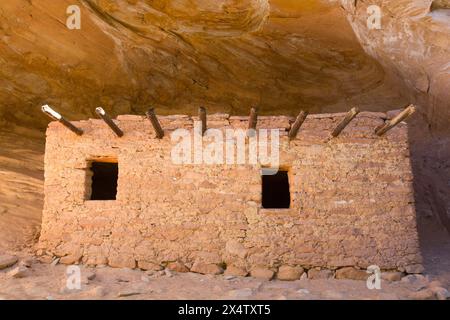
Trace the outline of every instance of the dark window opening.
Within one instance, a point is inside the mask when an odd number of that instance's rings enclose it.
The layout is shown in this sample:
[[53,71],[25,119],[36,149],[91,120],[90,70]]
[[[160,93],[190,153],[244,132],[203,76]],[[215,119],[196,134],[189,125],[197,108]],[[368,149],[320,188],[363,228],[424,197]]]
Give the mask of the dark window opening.
[[116,200],[117,191],[118,171],[118,163],[98,162],[94,162],[91,164],[92,178],[92,183],[91,187],[92,191],[90,200]]
[[269,209],[281,209],[290,208],[290,201],[291,203],[290,195],[288,173],[287,171],[278,171],[275,175],[262,175],[262,207]]

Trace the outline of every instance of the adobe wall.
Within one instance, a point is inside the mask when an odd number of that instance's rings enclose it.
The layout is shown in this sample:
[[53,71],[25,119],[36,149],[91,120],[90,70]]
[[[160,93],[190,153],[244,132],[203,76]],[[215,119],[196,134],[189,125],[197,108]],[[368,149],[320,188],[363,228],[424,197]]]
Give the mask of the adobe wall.
[[[283,128],[281,166],[289,170],[292,205],[290,209],[278,210],[261,209],[261,178],[259,165],[176,165],[172,163],[170,131],[179,128],[192,128],[193,119],[187,116],[158,117],[167,135],[161,140],[156,139],[149,121],[139,116],[122,116],[116,121],[126,134],[120,139],[100,120],[73,122],[86,132],[80,138],[56,122],[50,124],[47,133],[45,164],[45,205],[39,246],[49,254],[62,257],[61,262],[149,269],[155,269],[175,260],[194,270],[209,270],[210,265],[234,266],[247,270],[257,267],[269,268],[275,271],[282,265],[330,268],[353,266],[360,268],[377,265],[386,270],[415,270],[421,262],[418,242],[406,124],[401,124],[381,138],[373,134],[374,128],[381,124],[386,114],[363,112],[354,119],[338,138],[328,140],[330,133],[344,114],[309,115],[296,139],[289,142],[285,131],[293,120],[287,117],[259,117],[258,128]],[[89,161],[99,157],[117,157],[119,164],[118,192],[116,201],[87,201],[90,182]],[[208,128],[246,128],[248,117],[229,117],[225,115],[210,115],[208,119]]]

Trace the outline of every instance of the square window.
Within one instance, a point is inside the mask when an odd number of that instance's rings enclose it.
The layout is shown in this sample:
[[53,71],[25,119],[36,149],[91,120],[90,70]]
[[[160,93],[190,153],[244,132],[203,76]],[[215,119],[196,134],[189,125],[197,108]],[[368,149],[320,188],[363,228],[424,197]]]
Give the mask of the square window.
[[116,200],[117,191],[118,175],[118,163],[104,162],[91,162],[92,179],[91,188],[91,193],[90,200]]
[[265,174],[263,169],[262,176],[262,207],[268,209],[286,209],[290,208],[290,204],[291,200],[290,194],[288,172],[286,171],[279,171],[275,174]]

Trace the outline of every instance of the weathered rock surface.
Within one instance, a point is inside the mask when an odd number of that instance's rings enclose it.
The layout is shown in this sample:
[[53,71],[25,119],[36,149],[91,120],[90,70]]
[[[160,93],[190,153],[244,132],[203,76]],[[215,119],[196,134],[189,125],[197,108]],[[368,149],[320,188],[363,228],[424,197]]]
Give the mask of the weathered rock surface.
[[429,281],[428,280],[425,276],[421,275],[411,274],[413,275],[408,275],[402,278],[401,281],[415,286],[419,288],[423,288],[429,285]]
[[[357,1],[343,0],[341,2],[346,10],[348,18],[358,38],[367,52],[383,64],[386,70],[392,73],[397,73],[409,88],[408,93],[410,101],[419,104],[427,118],[431,127],[437,131],[448,130],[450,115],[450,78],[448,74],[449,70],[450,42],[450,6],[448,1],[421,0],[417,1],[407,0],[388,1],[378,0],[361,0]],[[376,5],[382,10],[381,30],[367,28],[367,7]],[[436,5],[439,1],[440,5]]]
[[429,289],[435,294],[436,299],[441,300],[448,300],[450,299],[450,295],[449,291],[445,288],[441,287],[433,287]]
[[415,300],[432,300],[436,297],[435,296],[434,292],[430,289],[424,289],[419,291],[411,293],[409,296],[410,299]]
[[338,279],[342,279],[361,280],[367,280],[369,276],[369,275],[365,270],[361,270],[351,267],[346,267],[344,268],[338,269],[335,273],[335,278]]
[[292,281],[300,279],[300,278],[304,272],[304,269],[300,267],[285,266],[281,266],[278,270],[277,275],[277,279],[281,280]]
[[420,274],[424,272],[424,268],[423,265],[419,264],[415,264],[413,265],[409,265],[405,267],[405,271],[410,274]]
[[329,279],[334,277],[334,275],[333,271],[326,269],[319,270],[317,269],[310,269],[308,272],[308,278],[311,279]]
[[13,278],[22,278],[26,277],[27,273],[27,268],[23,266],[19,266],[13,269],[8,272],[8,276],[12,277]]
[[244,277],[248,275],[248,272],[243,268],[237,267],[232,265],[228,265],[224,273],[224,275],[229,276],[235,276]]
[[88,296],[89,296],[95,299],[100,299],[104,297],[107,293],[106,289],[105,288],[101,286],[98,286],[93,288],[88,291]]
[[[112,138],[110,129],[100,120],[72,122],[87,132],[79,138],[55,121],[48,127],[46,147],[46,203],[39,247],[57,256],[83,254],[81,261],[88,265],[106,263],[113,267],[146,269],[165,264],[169,261],[181,261],[194,272],[209,274],[221,274],[221,266],[231,265],[248,268],[261,267],[275,271],[274,261],[281,265],[337,268],[352,265],[365,265],[376,262],[384,270],[421,263],[415,217],[406,125],[399,125],[382,140],[372,133],[374,128],[383,123],[384,113],[375,114],[363,112],[333,141],[326,141],[331,131],[342,118],[343,114],[308,115],[298,139],[289,142],[286,134],[280,137],[279,160],[291,169],[290,192],[302,192],[302,202],[294,201],[290,209],[282,213],[261,209],[261,172],[257,167],[192,166],[188,170],[170,160],[173,144],[169,137],[159,140],[153,138],[148,120],[134,116],[121,117],[117,120],[126,135],[119,139]],[[91,175],[92,152],[118,160],[120,171],[117,188],[117,201],[89,201],[93,183],[84,177]],[[218,130],[247,126],[247,117],[211,114],[207,122]],[[192,129],[194,118],[187,116],[158,116],[163,127]],[[259,125],[264,128],[284,128],[289,126],[290,117],[280,116],[259,116]],[[207,178],[217,186],[205,193],[199,192],[198,187]],[[279,242],[292,253],[280,257]],[[382,227],[371,223],[372,219],[384,219]],[[321,233],[329,234],[327,238],[322,238]],[[153,172],[163,167],[163,172]],[[396,171],[386,171],[395,166]],[[301,214],[306,209],[310,214]],[[297,278],[292,274],[285,277]],[[144,133],[149,139],[142,139]],[[338,246],[336,242],[346,243]]]
[[[408,100],[418,106],[419,113],[411,119],[414,124],[410,131],[410,137],[414,170],[415,192],[418,197],[416,201],[419,214],[428,210],[443,224],[450,234],[450,194],[448,190],[448,181],[450,181],[450,79],[449,75],[450,39],[450,3],[446,0],[399,0],[393,1],[375,0],[341,0],[349,21],[366,52],[377,59],[383,66],[385,71],[399,77],[399,81],[406,85],[405,93]],[[368,10],[369,6],[379,6],[381,15],[381,30],[367,28]],[[421,273],[420,269],[411,273]]]
[[184,273],[189,272],[189,269],[183,264],[179,262],[172,262],[167,265],[167,269],[168,269],[172,271]]
[[95,107],[101,105],[115,115],[134,112],[142,113],[152,104],[165,112],[193,113],[199,105],[206,105],[210,111],[223,111],[247,114],[249,106],[258,104],[262,113],[297,113],[299,103],[314,112],[343,110],[355,103],[366,109],[382,109],[394,105],[400,107],[406,102],[398,88],[377,62],[363,51],[337,1],[245,0],[241,1],[223,0],[218,1],[196,0],[187,2],[159,1],[117,1],[84,0],[79,3],[81,11],[81,30],[69,30],[66,26],[68,6],[75,4],[69,0],[55,1],[51,0],[31,1],[3,1],[0,13],[0,77],[2,81],[0,88],[0,119],[42,127],[48,121],[39,113],[38,106],[45,102],[53,104],[70,118],[78,119],[93,115]]
[[[392,283],[383,281],[382,290],[367,290],[366,284],[361,281],[345,281],[333,279],[317,281],[284,281],[274,280],[269,282],[249,277],[245,278],[237,277],[230,281],[221,276],[204,275],[193,273],[180,273],[171,279],[164,276],[144,281],[149,271],[120,269],[107,267],[93,268],[80,265],[82,275],[89,271],[94,271],[97,275],[93,282],[87,286],[82,284],[80,289],[69,290],[66,281],[66,265],[58,265],[53,267],[48,264],[36,263],[25,279],[12,279],[4,273],[0,278],[1,298],[9,300],[16,298],[43,299],[50,297],[55,300],[104,299],[141,299],[145,300],[166,299],[194,299],[198,300],[211,299],[215,300],[234,299],[268,300],[273,299],[363,299],[409,299],[411,294],[427,288],[418,289],[410,284],[402,282]],[[439,289],[429,288],[433,296],[421,293],[414,298],[438,299],[438,292],[446,285],[444,277],[441,286],[434,287]]]
[[145,261],[139,261],[138,263],[138,267],[144,270],[156,271],[160,271],[163,270],[163,267],[159,264],[154,263]]
[[62,259],[59,260],[60,263],[70,265],[70,264],[74,264],[79,262],[82,256],[80,255],[82,254],[70,254],[72,255],[68,255],[60,258]]
[[226,243],[226,251],[230,254],[238,257],[242,259],[245,259],[248,253],[248,252],[245,248],[242,243],[234,240],[231,240]]
[[27,268],[31,268],[32,266],[36,261],[34,258],[26,258],[22,260],[20,260],[19,265]]
[[[45,101],[54,104],[71,118],[85,118],[93,115],[93,108],[101,104],[114,115],[122,113],[142,113],[151,103],[168,113],[190,113],[206,101],[209,110],[245,114],[251,104],[260,104],[262,112],[295,114],[300,100],[311,112],[344,110],[354,102],[364,109],[377,110],[401,107],[411,101],[416,102],[433,130],[448,128],[448,83],[447,70],[449,45],[447,5],[431,5],[431,0],[387,2],[379,1],[340,1],[348,18],[347,22],[337,1],[304,1],[295,3],[285,0],[232,2],[195,0],[189,7],[182,5],[176,6],[170,1],[145,2],[139,7],[134,2],[86,0],[81,2],[82,30],[70,30],[64,25],[67,7],[72,4],[69,0],[57,1],[44,0],[37,2],[20,0],[2,3],[0,11],[0,74],[2,81],[0,88],[0,122],[10,125],[16,123],[42,128],[48,123],[36,108]],[[430,193],[444,222],[448,206],[446,188],[450,175],[447,166],[440,166],[433,176],[440,184],[418,183],[439,189]],[[32,241],[39,230],[37,226],[43,197],[32,190],[33,201],[26,201],[19,211],[32,212],[34,224],[29,227],[26,238]],[[379,4],[383,11],[383,30],[367,30],[367,8],[368,4]],[[440,160],[449,158],[442,150],[450,150],[441,140],[432,146]],[[1,195],[0,214],[13,210],[10,198]],[[23,176],[23,186],[31,177],[33,186],[42,187],[42,171],[38,177],[34,174]],[[68,264],[78,262],[77,255],[64,257],[60,261]],[[123,261],[112,259],[111,264],[123,265]],[[10,222],[1,217],[0,227]],[[382,68],[371,56],[381,62]],[[11,191],[9,185],[1,188]]]
[[396,281],[400,281],[404,275],[402,272],[382,272],[381,276],[382,280],[385,280],[391,282]]
[[197,263],[194,263],[191,269],[192,272],[204,274],[218,275],[223,273],[223,269],[217,265],[215,264],[210,264],[199,262],[195,262]]
[[18,260],[19,259],[15,256],[7,255],[1,255],[0,258],[0,270],[10,267],[16,264]]
[[[248,13],[251,19],[244,22],[240,18],[220,20],[220,11],[209,7],[203,1],[196,1],[195,8],[176,8],[164,1],[146,3],[143,10],[151,6],[151,12],[160,12],[165,18],[152,16],[143,23],[133,15],[143,12],[129,10],[122,2],[112,1],[107,9],[102,1],[86,1],[82,7],[83,32],[66,30],[63,24],[66,9],[71,1],[27,1],[3,2],[0,11],[0,79],[0,122],[25,124],[42,127],[47,120],[37,115],[36,106],[45,101],[52,102],[72,117],[87,117],[99,103],[115,114],[131,111],[142,112],[151,101],[168,112],[184,110],[189,111],[205,100],[212,101],[211,109],[228,109],[238,113],[246,112],[248,104],[259,100],[263,102],[263,111],[296,112],[297,101],[312,102],[311,110],[340,110],[347,107],[341,97],[368,107],[400,105],[411,100],[417,102],[431,128],[439,131],[448,126],[448,81],[447,72],[449,40],[445,17],[447,7],[431,5],[431,1],[342,1],[358,38],[368,53],[382,63],[384,71],[359,48],[354,36],[343,35],[350,28],[337,28],[343,20],[335,4],[320,4],[315,1],[297,5],[282,1],[271,1],[269,8],[248,1],[238,10]],[[32,222],[26,229],[26,238],[30,243],[38,232],[41,202],[42,170],[28,171],[7,161],[9,171],[2,172],[1,181],[7,181],[20,171],[19,186],[2,185],[0,195],[0,227],[2,231],[0,246],[9,245],[6,226],[12,225],[11,233],[19,232],[9,218],[22,223],[27,212],[33,212]],[[446,164],[449,144],[442,140],[433,145],[424,143],[426,152],[436,149],[436,159],[426,162],[439,164],[432,179],[443,183],[416,183],[420,186],[432,185],[430,202],[438,204],[433,210],[447,215],[446,191],[449,174]],[[384,18],[386,33],[364,30],[367,5],[376,3],[389,13]],[[400,82],[406,82],[406,88],[391,90],[387,80],[392,70],[401,75]],[[26,189],[29,198],[16,208],[14,194]],[[299,75],[283,76],[294,67],[300,68]],[[23,158],[31,159],[35,153],[21,150]],[[331,46],[335,40],[344,41],[346,46]],[[323,99],[322,90],[331,90],[333,94]],[[76,259],[62,257],[61,262],[74,263]],[[241,61],[249,61],[249,69],[241,68]],[[20,211],[20,215],[8,216],[12,209]],[[305,82],[314,73],[314,85]],[[278,86],[288,95],[275,94]],[[324,21],[329,21],[334,25],[322,27]],[[331,48],[323,56],[321,47]],[[53,38],[54,42],[41,41],[47,37]],[[342,81],[355,74],[355,79]],[[338,36],[334,30],[344,30]],[[233,77],[226,76],[230,70]]]
[[250,271],[250,274],[252,277],[264,280],[270,280],[274,277],[274,273],[272,270],[265,268],[260,267],[256,267]]
[[95,271],[90,270],[86,270],[81,274],[82,276],[82,283],[86,285],[90,283],[90,282],[96,278],[96,274]]
[[166,269],[165,268],[164,273],[166,277],[170,277],[169,278],[174,276],[173,272],[169,269]]

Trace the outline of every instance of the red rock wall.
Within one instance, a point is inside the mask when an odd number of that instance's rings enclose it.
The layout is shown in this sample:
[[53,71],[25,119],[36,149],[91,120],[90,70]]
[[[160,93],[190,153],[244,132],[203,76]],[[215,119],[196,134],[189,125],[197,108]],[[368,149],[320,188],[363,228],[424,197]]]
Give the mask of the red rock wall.
[[[235,267],[248,271],[258,266],[275,270],[282,265],[331,268],[350,266],[365,268],[374,264],[384,269],[417,270],[420,261],[406,124],[400,125],[381,138],[374,135],[374,128],[383,122],[384,113],[360,113],[337,139],[328,140],[332,128],[342,119],[343,114],[309,115],[297,138],[289,143],[286,134],[291,119],[284,117],[261,117],[258,123],[263,128],[282,128],[281,147],[281,166],[289,171],[292,204],[290,209],[280,210],[261,209],[261,178],[259,165],[176,165],[172,163],[170,153],[172,146],[169,131],[181,127],[192,128],[192,118],[185,116],[160,117],[166,136],[161,140],[156,140],[148,120],[135,116],[120,116],[117,122],[126,134],[117,139],[101,120],[82,121],[74,123],[86,131],[80,138],[55,122],[48,127],[45,162],[45,204],[41,237],[39,246],[65,263],[107,264],[114,267],[152,269],[176,261],[193,270],[215,270],[214,266]],[[98,157],[113,157],[118,159],[119,167],[118,193],[116,201],[86,201],[90,188],[89,161]],[[246,117],[208,116],[209,126],[219,128],[246,127]]]

